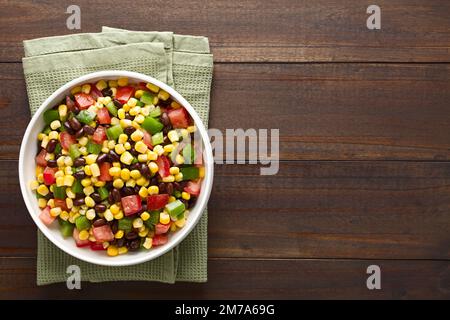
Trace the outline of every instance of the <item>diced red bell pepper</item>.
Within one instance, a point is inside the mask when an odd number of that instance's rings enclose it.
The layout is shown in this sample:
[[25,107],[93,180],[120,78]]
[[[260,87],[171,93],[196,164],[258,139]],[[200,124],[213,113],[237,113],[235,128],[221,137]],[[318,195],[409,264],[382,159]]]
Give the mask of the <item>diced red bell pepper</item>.
[[35,161],[38,166],[45,167],[47,166],[47,160],[45,158],[47,154],[47,151],[44,149],[42,149],[37,156],[36,155]]
[[48,186],[54,184],[56,181],[55,173],[58,171],[58,168],[54,168],[46,167],[44,170],[43,174],[44,184]]
[[100,167],[100,173],[99,180],[102,181],[106,182],[108,181],[112,181],[112,178],[110,174],[109,173],[109,169],[111,168],[111,164],[107,162],[103,162],[99,167]]
[[73,233],[73,237],[76,243],[77,247],[85,247],[90,245],[90,241],[88,239],[84,240],[81,240],[79,237],[79,233],[80,233],[77,228],[74,228]]
[[50,206],[46,206],[41,212],[39,216],[40,220],[47,226],[51,225],[51,224],[56,218],[50,215]]
[[189,117],[185,108],[179,108],[177,109],[172,109],[168,112],[168,116],[174,128],[187,128],[189,124]]
[[152,242],[152,246],[157,246],[165,244],[168,242],[168,236],[165,234],[154,235]]
[[150,90],[146,87],[146,83],[144,82],[139,82],[136,86],[136,90],[139,90],[148,91]]
[[146,146],[147,144],[147,147],[151,150],[153,150],[152,139],[150,133],[149,133],[145,130],[143,130],[144,134],[143,141]]
[[111,122],[111,118],[108,109],[105,107],[101,108],[100,107],[97,111],[98,122],[101,124],[110,124]]
[[60,207],[62,210],[67,211],[68,211],[67,205],[65,200],[61,199],[56,199],[55,197],[54,202],[55,207]]
[[129,195],[131,196],[122,197],[121,200],[122,207],[124,212],[125,216],[130,216],[135,214],[141,211],[142,210],[142,206],[141,199],[139,195]]
[[76,143],[76,138],[68,133],[68,132],[65,131],[60,133],[60,139],[61,145],[64,150],[69,150],[70,145]]
[[101,144],[107,139],[106,128],[102,126],[98,126],[94,132],[93,136],[92,138],[95,143],[100,144]]
[[103,246],[103,244],[101,243],[95,242],[91,242],[90,245],[91,250],[95,251],[99,251],[106,250]]
[[74,95],[75,99],[77,105],[80,110],[83,110],[88,108],[96,102],[90,95],[83,93],[78,93]]
[[168,224],[163,224],[159,223],[155,225],[155,235],[158,235],[167,233],[171,225],[170,221]]
[[184,186],[184,191],[192,195],[197,196],[200,194],[201,184],[201,180],[196,180],[198,181],[189,181],[185,187]]
[[158,166],[158,172],[159,174],[162,178],[166,177],[170,175],[170,164],[169,159],[165,156],[159,156],[156,161],[156,162]]
[[168,203],[169,197],[169,195],[167,194],[159,194],[155,195],[151,195],[147,197],[147,209],[150,210],[158,210],[164,208],[164,206]]
[[133,96],[134,92],[134,88],[130,86],[126,86],[122,87],[118,87],[117,90],[115,98],[117,100],[123,104],[127,103],[129,99]]
[[97,100],[99,97],[103,97],[103,95],[100,90],[98,90],[96,86],[94,85],[96,84],[91,84],[91,91],[89,93],[92,98],[97,101]]
[[111,241],[114,240],[114,235],[112,232],[111,227],[107,224],[102,226],[93,228],[93,234],[96,240],[99,242]]

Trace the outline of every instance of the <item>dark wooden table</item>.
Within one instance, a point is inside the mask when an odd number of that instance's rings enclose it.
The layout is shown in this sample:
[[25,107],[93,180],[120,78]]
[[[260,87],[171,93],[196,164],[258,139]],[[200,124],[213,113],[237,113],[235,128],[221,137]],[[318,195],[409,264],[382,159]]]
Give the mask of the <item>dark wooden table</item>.
[[[357,0],[203,1],[110,1],[97,4],[93,1],[0,1],[0,210],[0,298],[348,298],[450,298],[450,1],[381,0],[366,2]],[[66,8],[74,2],[81,7],[81,32],[99,32],[102,25],[141,30],[169,30],[179,33],[209,36],[215,62],[211,107],[210,126],[216,128],[280,128],[280,172],[274,176],[260,176],[258,165],[217,165],[213,192],[209,203],[209,281],[204,284],[180,283],[173,285],[137,282],[92,284],[83,283],[81,291],[70,291],[62,284],[36,287],[36,228],[28,214],[19,191],[17,164],[20,142],[30,117],[21,63],[23,53],[22,40],[76,32],[66,29]],[[373,2],[382,9],[382,29],[373,31],[366,29],[366,7]],[[366,286],[366,268],[373,263],[381,267],[382,290],[368,290]]]

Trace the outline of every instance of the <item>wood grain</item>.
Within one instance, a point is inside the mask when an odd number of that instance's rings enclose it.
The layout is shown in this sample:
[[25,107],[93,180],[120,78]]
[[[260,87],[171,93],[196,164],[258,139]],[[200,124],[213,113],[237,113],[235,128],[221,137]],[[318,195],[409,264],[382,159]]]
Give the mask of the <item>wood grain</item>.
[[[348,258],[371,259],[450,259],[450,210],[450,163],[370,162],[282,162],[277,176],[259,176],[259,166],[239,165],[228,165],[216,166],[215,181],[209,207],[209,257],[264,258]],[[29,256],[35,253],[36,239],[35,226],[29,217],[21,198],[17,178],[17,163],[12,161],[0,161],[0,179],[5,182],[0,185],[1,212],[0,221],[0,254],[8,256],[20,255]]]
[[[261,299],[402,299],[450,299],[450,266],[448,262],[432,261],[392,261],[352,260],[291,260],[209,259],[209,281],[203,284],[181,283],[171,285],[143,282],[109,282],[100,284],[82,283],[82,290],[67,290],[65,283],[39,287],[35,286],[35,258],[0,258],[0,299],[62,299],[190,299],[253,299],[257,297]],[[382,273],[382,290],[368,290],[366,286],[366,268],[373,264],[379,265]]]
[[[280,159],[289,160],[450,160],[450,109],[447,104],[450,99],[450,65],[430,64],[305,64],[294,65],[282,64],[220,64],[215,66],[214,81],[211,102],[210,127],[219,129],[223,132],[228,128],[280,129]],[[0,67],[0,78],[4,84],[0,94],[0,110],[3,116],[0,120],[0,159],[17,159],[22,136],[30,117],[21,65],[2,63]],[[11,128],[10,120],[14,118],[14,129]],[[237,158],[245,158],[245,154],[238,154]]]
[[233,2],[223,0],[205,1],[198,0],[190,1],[134,1],[124,6],[122,1],[112,0],[107,4],[84,0],[76,1],[81,9],[81,30],[68,30],[66,26],[66,8],[72,3],[67,1],[49,2],[24,1],[18,2],[2,0],[0,15],[0,61],[18,62],[23,55],[22,40],[54,35],[70,34],[76,32],[100,32],[102,24],[135,30],[172,30],[177,33],[209,36],[211,46],[217,62],[306,62],[313,61],[432,62],[450,62],[450,2],[443,0],[425,1],[413,0],[380,0],[376,2],[382,9],[382,30],[370,31],[366,26],[368,4],[356,0],[338,1],[317,0],[313,2],[306,0],[286,0],[271,2],[256,0]]

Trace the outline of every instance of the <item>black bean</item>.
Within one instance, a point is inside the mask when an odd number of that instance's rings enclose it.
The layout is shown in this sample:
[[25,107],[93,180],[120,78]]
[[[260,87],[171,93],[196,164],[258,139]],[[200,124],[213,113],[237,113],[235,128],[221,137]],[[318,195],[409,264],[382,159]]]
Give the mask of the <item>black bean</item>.
[[90,196],[96,203],[100,203],[102,200],[99,194],[95,192],[90,195]]
[[84,199],[85,197],[84,193],[76,193],[75,195],[75,199]]
[[110,150],[109,153],[109,155],[111,162],[118,162],[120,159],[119,155],[116,152],[112,150]]
[[82,206],[85,202],[84,198],[78,198],[80,199],[75,199],[73,202],[74,205],[77,206]]
[[189,206],[189,204],[187,200],[183,199],[179,200],[183,203],[184,203],[184,204],[186,208],[186,210]]
[[87,125],[86,124],[83,128],[84,133],[88,135],[93,135],[95,131],[96,130],[92,127]]
[[125,235],[125,238],[128,240],[133,240],[138,238],[138,234],[134,231],[131,231],[129,232]]
[[150,185],[158,185],[158,178],[157,177],[153,177],[150,181]]
[[97,213],[102,213],[106,211],[106,206],[103,204],[96,204],[94,208]]
[[130,187],[126,187],[122,188],[122,189],[124,196],[128,196],[136,194],[135,193],[135,192],[134,188]]
[[125,244],[125,239],[121,238],[122,239],[118,239],[117,242],[117,247],[123,247]]
[[109,158],[110,159],[108,155],[106,154],[102,154],[98,156],[96,161],[99,165],[100,164],[104,162],[108,162]]
[[140,187],[136,185],[134,188],[134,193],[137,194],[139,193]]
[[131,165],[130,166],[130,170],[139,170],[140,166],[140,165],[139,163],[135,163]]
[[166,193],[166,185],[165,183],[161,183],[158,185],[159,191],[159,193]]
[[52,153],[53,153],[55,149],[58,142],[58,140],[52,139],[47,143],[46,150],[47,152]]
[[124,129],[124,133],[128,135],[128,136],[132,136],[130,135],[136,131],[136,129],[134,127],[130,126],[131,127],[127,127]]
[[139,165],[139,169],[138,169],[143,176],[147,178],[150,178],[151,174],[150,170],[149,169],[148,165],[144,164],[146,163],[142,163]]
[[101,218],[99,220],[98,218],[95,222],[94,220],[93,226],[96,227],[100,227],[107,224],[107,221],[105,219]]
[[76,131],[80,130],[82,126],[80,122],[74,117],[69,120],[69,123],[72,129]]
[[166,190],[167,194],[172,195],[174,190],[174,188],[173,184],[169,182],[169,183],[166,184]]
[[115,202],[115,200],[112,193],[111,192],[108,196],[108,203],[110,204],[114,204]]
[[73,108],[72,112],[76,115],[80,112],[80,109],[75,105]]
[[68,133],[72,135],[76,132],[71,128],[71,127],[68,121],[65,121],[63,124],[64,127],[67,132]]
[[47,160],[47,166],[51,168],[53,168],[57,167],[57,161],[55,160]]
[[179,183],[178,182],[174,182],[173,185],[175,190],[180,191],[184,190],[183,189]]
[[118,227],[118,222],[119,221],[115,220],[111,222],[110,223],[111,229],[114,234],[119,230]]
[[120,202],[121,200],[121,195],[119,190],[115,188],[114,188],[111,193],[112,196],[114,200],[114,202]]
[[163,114],[162,112],[160,119],[161,117],[161,123],[165,126],[171,125],[170,124],[170,120],[166,112],[164,112]]
[[141,207],[142,205],[142,212],[147,211],[147,204],[146,203],[142,203]]
[[79,157],[75,159],[73,163],[75,167],[80,167],[85,165],[86,164],[86,160],[84,158],[80,157]]
[[134,157],[137,157],[139,154],[138,150],[137,152],[136,150],[133,146],[129,151]]
[[140,247],[140,239],[136,239],[132,241],[131,241],[129,246],[129,250],[131,251],[135,251],[139,249]]
[[110,88],[106,88],[101,91],[103,96],[112,96],[113,93],[111,89]]
[[84,136],[85,134],[84,129],[82,128],[80,129],[77,131],[76,130],[75,136],[76,138],[80,138]]
[[85,172],[82,170],[76,172],[72,175],[78,180],[81,180],[85,178],[86,176]]
[[123,104],[117,100],[115,98],[113,101],[114,105],[118,108],[122,108]]
[[50,192],[45,196],[43,197],[47,200],[51,200],[50,199],[54,198],[54,196],[52,192]]
[[129,114],[126,114],[125,117],[125,119],[131,120],[135,119],[133,118],[135,117]]

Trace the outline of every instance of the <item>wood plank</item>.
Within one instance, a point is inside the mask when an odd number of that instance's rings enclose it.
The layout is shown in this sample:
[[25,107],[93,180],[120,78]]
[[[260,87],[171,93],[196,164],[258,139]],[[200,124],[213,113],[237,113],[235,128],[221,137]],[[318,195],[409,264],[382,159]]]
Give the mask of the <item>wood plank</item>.
[[[216,166],[213,191],[209,203],[209,257],[266,258],[345,258],[378,259],[450,259],[450,162],[282,162],[277,176],[259,176],[259,166],[241,165],[228,165]],[[29,256],[34,254],[36,243],[35,227],[28,215],[21,198],[17,178],[17,163],[13,161],[0,161],[0,210],[0,254],[8,256]]]
[[[219,129],[223,132],[228,128],[280,129],[280,159],[289,160],[450,160],[450,109],[447,104],[450,99],[450,64],[362,64],[302,64],[298,65],[280,64],[220,64],[215,66],[211,103],[210,127]],[[0,64],[0,79],[4,82],[0,95],[0,110],[3,115],[0,120],[0,159],[17,159],[22,136],[30,117],[27,104],[26,92],[21,64]],[[239,154],[238,158],[245,158],[245,154]]]
[[[39,287],[35,283],[36,279],[35,258],[4,258],[0,259],[0,299],[7,299],[139,299],[422,299],[450,299],[450,261],[398,261],[344,260],[273,260],[209,259],[209,281],[203,284],[181,283],[166,285],[157,283],[133,282],[82,283],[82,290],[67,290],[65,283]],[[368,290],[366,286],[366,267],[375,263],[381,267],[381,290]]]
[[208,36],[216,61],[233,62],[263,61],[278,62],[337,61],[368,61],[449,62],[450,36],[450,2],[443,0],[425,1],[413,0],[380,0],[376,2],[382,9],[382,30],[368,31],[366,24],[368,5],[356,0],[336,1],[318,0],[313,3],[307,0],[286,0],[271,2],[253,0],[236,3],[222,0],[206,1],[197,0],[189,1],[134,1],[123,7],[122,1],[112,0],[106,5],[85,0],[80,0],[76,3],[81,7],[81,30],[67,30],[66,25],[68,3],[54,1],[39,2],[31,1],[13,2],[0,0],[0,53],[1,61],[19,61],[23,55],[22,40],[54,35],[60,35],[78,32],[99,32],[102,25],[118,26],[134,30],[172,30],[178,33]]

